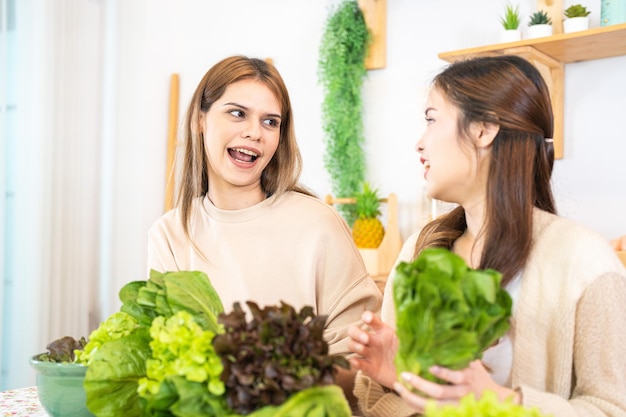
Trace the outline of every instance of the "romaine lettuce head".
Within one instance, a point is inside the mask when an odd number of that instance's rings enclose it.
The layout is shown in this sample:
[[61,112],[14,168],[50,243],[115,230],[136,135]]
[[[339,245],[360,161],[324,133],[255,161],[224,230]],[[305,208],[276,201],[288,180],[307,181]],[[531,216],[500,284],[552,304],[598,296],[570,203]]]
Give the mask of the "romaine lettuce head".
[[352,413],[341,388],[336,385],[328,385],[324,386],[314,386],[301,391],[289,397],[282,405],[276,406],[266,406],[255,411],[247,416],[250,417],[351,417]]
[[393,284],[393,293],[396,315],[396,330],[399,342],[395,362],[398,375],[405,370],[432,381],[441,382],[427,370],[432,366],[437,365],[452,369],[464,369],[472,360],[481,358],[484,350],[505,334],[509,327],[512,301],[508,293],[500,287],[501,274],[494,270],[472,270],[462,258],[446,249],[438,248],[426,248],[413,262],[402,262],[398,264]]
[[[223,304],[206,274],[196,271],[179,271],[162,273],[152,270],[149,280],[128,282],[119,292],[122,305],[119,312],[113,314],[90,335],[90,339],[79,359],[89,365],[84,383],[87,399],[87,406],[93,414],[99,417],[174,417],[190,417],[202,415],[217,415],[206,410],[219,410],[222,416],[225,400],[217,393],[221,366],[219,356],[207,354],[213,335],[223,330],[216,317],[223,312]],[[142,396],[139,390],[148,378],[153,379],[154,392]],[[163,324],[169,319],[174,323],[165,330]],[[210,379],[205,376],[206,368],[213,372]],[[155,322],[157,326],[155,335],[150,333]],[[183,367],[185,372],[173,372]],[[189,360],[194,355],[197,363]],[[174,348],[179,349],[168,356]]]
[[139,379],[145,375],[145,364],[150,355],[149,343],[150,339],[148,329],[139,327],[126,336],[110,341],[101,345],[98,350],[94,351],[86,375],[84,383],[87,399],[87,406],[92,413],[99,417],[138,417],[142,415],[137,389]]

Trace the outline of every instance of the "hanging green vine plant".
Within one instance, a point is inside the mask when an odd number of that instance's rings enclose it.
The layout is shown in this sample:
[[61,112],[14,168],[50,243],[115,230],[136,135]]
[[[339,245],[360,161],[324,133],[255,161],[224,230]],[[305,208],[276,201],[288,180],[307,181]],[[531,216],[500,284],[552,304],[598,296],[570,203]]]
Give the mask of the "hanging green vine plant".
[[[363,149],[364,140],[362,114],[362,101],[361,97],[363,81],[366,75],[365,61],[371,36],[357,0],[342,0],[331,12],[327,20],[319,51],[318,77],[325,91],[325,95],[322,106],[322,118],[326,149],[324,160],[325,166],[330,176],[333,193],[336,197],[352,197],[360,190],[365,179],[365,155]],[[351,227],[356,217],[355,205],[339,205],[338,208]]]

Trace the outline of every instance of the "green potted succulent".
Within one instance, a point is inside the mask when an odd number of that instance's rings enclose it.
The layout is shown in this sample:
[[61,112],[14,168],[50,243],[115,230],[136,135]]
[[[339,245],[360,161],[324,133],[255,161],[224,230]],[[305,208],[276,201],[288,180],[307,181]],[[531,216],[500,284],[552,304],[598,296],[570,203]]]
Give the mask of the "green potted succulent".
[[570,33],[589,29],[589,17],[588,17],[591,12],[584,6],[580,4],[574,4],[564,10],[565,19],[563,23],[564,27],[564,33]]
[[500,18],[500,22],[504,30],[501,35],[501,42],[510,42],[517,41],[521,39],[521,31],[519,30],[519,26],[521,22],[521,19],[518,5],[514,6],[509,3],[507,3],[505,7],[505,12]]
[[552,24],[552,20],[546,12],[542,10],[539,10],[531,15],[528,24],[528,38],[536,38],[548,36],[552,35],[553,31]]

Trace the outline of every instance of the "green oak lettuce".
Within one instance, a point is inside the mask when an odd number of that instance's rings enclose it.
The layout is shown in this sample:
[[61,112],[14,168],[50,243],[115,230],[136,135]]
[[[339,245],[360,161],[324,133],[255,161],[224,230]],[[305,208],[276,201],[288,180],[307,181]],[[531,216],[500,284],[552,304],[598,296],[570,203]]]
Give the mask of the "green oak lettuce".
[[476,399],[472,393],[463,397],[458,405],[450,405],[438,406],[433,402],[428,403],[423,417],[528,417],[545,417],[536,407],[527,407],[520,405],[516,405],[509,400],[499,401],[497,397],[493,391],[488,390],[484,392],[480,399]]
[[482,358],[482,352],[505,334],[509,327],[512,301],[507,292],[500,287],[501,274],[494,270],[474,270],[468,267],[462,258],[446,249],[438,248],[426,248],[411,262],[399,262],[393,284],[393,293],[396,315],[396,330],[399,342],[395,362],[398,374],[405,371],[411,372],[431,381],[442,382],[428,371],[431,366],[437,365],[453,369],[464,369],[472,360]]

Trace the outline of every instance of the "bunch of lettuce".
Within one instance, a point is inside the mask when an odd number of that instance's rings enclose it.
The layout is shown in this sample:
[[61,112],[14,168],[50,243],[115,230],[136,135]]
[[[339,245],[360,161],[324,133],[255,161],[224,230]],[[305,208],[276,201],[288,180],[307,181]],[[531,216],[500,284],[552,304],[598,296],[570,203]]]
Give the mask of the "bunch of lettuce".
[[[253,417],[351,417],[351,412],[341,389],[333,383],[333,365],[347,365],[347,361],[328,356],[328,344],[322,339],[326,316],[315,316],[311,307],[306,307],[298,314],[289,306],[259,308],[252,302],[253,320],[247,324],[241,308],[228,315],[224,314],[222,303],[206,274],[194,271],[159,273],[152,270],[149,280],[132,282],[124,286],[119,295],[123,306],[92,332],[84,349],[77,353],[80,362],[89,366],[84,382],[88,408],[96,417],[237,417],[243,414]],[[275,361],[270,365],[261,351],[274,357]],[[230,398],[238,397],[238,404],[246,407],[235,407]],[[254,397],[254,392],[264,392],[261,396]],[[247,402],[246,394],[255,399]],[[235,372],[240,377],[233,379]]]
[[521,405],[516,405],[509,400],[499,401],[496,395],[493,391],[488,390],[484,392],[481,398],[477,400],[472,393],[463,397],[458,405],[451,405],[437,406],[434,401],[427,404],[424,417],[528,417],[545,417],[536,407],[525,407]]
[[80,359],[89,366],[84,382],[88,409],[98,417],[173,416],[195,416],[202,415],[225,416],[230,412],[223,396],[223,386],[219,378],[222,368],[219,357],[214,352],[212,342],[213,336],[222,330],[216,318],[224,311],[221,301],[205,273],[190,271],[160,273],[152,271],[148,281],[134,281],[124,286],[119,295],[123,304],[119,312],[112,315],[92,333]]
[[464,369],[471,361],[482,357],[482,352],[505,334],[509,327],[512,301],[508,293],[500,287],[501,274],[494,270],[475,270],[468,267],[462,258],[446,249],[438,248],[426,248],[413,262],[402,262],[398,264],[393,284],[393,294],[396,316],[396,330],[399,342],[395,362],[398,374],[405,371],[411,372],[431,381],[442,382],[428,371],[434,365],[454,369]]

